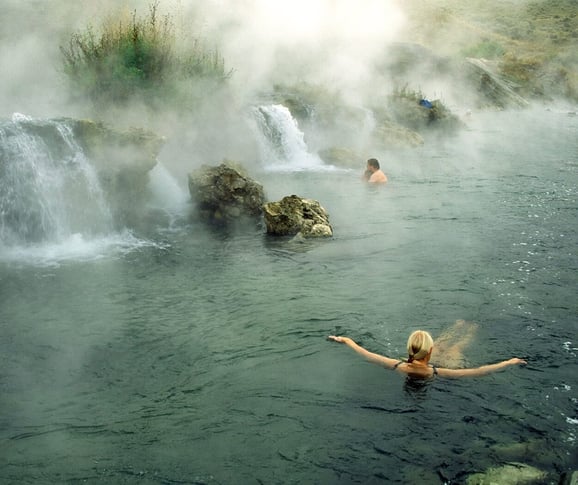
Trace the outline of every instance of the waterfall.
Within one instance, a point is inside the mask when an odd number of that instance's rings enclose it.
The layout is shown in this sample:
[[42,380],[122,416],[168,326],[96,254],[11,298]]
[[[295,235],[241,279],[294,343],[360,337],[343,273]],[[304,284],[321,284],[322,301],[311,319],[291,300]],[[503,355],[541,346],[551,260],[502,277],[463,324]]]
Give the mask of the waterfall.
[[149,186],[151,193],[150,207],[161,210],[172,216],[177,217],[181,215],[189,208],[190,196],[187,190],[179,186],[175,178],[163,164],[158,163],[150,173]]
[[109,233],[112,229],[112,218],[95,170],[74,138],[71,128],[62,120],[35,120],[16,113],[11,120],[0,121],[0,245],[4,247],[43,243],[56,243],[78,235],[92,237]]
[[296,121],[292,116],[288,108],[282,105],[272,105],[260,106],[253,108],[252,113],[257,125],[256,133],[260,149],[262,162],[268,170],[278,171],[323,170],[329,169],[317,155],[309,152],[304,137],[304,133],[300,130]]

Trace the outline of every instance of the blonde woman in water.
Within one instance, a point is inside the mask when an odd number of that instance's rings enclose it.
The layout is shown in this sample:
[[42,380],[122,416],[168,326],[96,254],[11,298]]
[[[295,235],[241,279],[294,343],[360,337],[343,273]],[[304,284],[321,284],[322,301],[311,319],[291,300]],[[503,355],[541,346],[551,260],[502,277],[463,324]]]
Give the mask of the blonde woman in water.
[[[342,336],[328,336],[330,340],[345,344],[370,362],[404,373],[411,377],[425,378],[437,375],[442,377],[453,378],[483,376],[500,370],[512,365],[526,364],[525,360],[518,358],[513,358],[496,363],[474,368],[467,368],[455,369],[435,366],[429,363],[434,349],[434,340],[427,331],[416,330],[409,336],[407,344],[408,360],[395,359],[370,352],[356,343],[350,338]],[[445,365],[454,365],[459,364],[463,361],[462,352],[464,347],[469,343],[476,328],[473,324],[468,325],[462,320],[458,320],[453,328],[453,332],[466,329],[470,330],[454,343],[450,343],[452,332],[447,332],[439,338],[442,349],[435,352],[440,355],[437,360],[445,358]]]

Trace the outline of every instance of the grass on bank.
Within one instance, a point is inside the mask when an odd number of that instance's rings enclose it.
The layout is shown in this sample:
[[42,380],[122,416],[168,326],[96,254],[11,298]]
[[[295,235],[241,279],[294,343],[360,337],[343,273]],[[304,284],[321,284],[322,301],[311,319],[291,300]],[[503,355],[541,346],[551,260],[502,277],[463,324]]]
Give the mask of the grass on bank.
[[226,69],[224,60],[218,51],[206,49],[200,40],[196,39],[183,46],[179,44],[175,25],[170,15],[159,16],[158,1],[149,6],[148,14],[139,17],[135,11],[130,15],[125,14],[116,19],[108,17],[97,31],[90,25],[85,31],[72,34],[68,43],[61,48],[65,72],[78,96],[86,97],[96,105],[124,103],[136,99],[153,106],[168,103],[174,107],[192,107],[195,98],[223,84],[231,75],[231,71]]

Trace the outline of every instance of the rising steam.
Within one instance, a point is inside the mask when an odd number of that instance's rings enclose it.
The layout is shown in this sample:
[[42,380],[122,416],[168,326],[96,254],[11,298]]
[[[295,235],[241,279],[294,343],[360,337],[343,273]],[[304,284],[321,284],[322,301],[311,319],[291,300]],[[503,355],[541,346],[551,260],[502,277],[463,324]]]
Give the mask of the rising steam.
[[[274,82],[306,81],[351,89],[368,82],[374,59],[383,55],[385,46],[394,39],[405,19],[396,2],[384,0],[315,0],[274,1],[262,0],[159,1],[160,10],[173,16],[178,28],[191,37],[184,42],[200,37],[223,54],[228,67],[234,69],[233,83],[244,97]],[[97,29],[103,19],[122,10],[146,13],[151,3],[147,0],[117,2],[108,0],[75,2],[53,1],[49,5],[23,0],[5,6],[0,25],[0,67],[5,75],[0,86],[1,116],[10,116],[15,110],[38,116],[56,116],[70,113],[74,108],[66,103],[66,87],[62,76],[59,46],[65,43],[72,33],[91,25]]]
[[210,37],[219,38],[225,57],[236,71],[240,82],[246,86],[258,86],[265,82],[304,80],[340,87],[351,88],[360,83],[366,82],[376,57],[383,55],[385,46],[394,39],[404,22],[404,15],[394,2],[385,0],[332,0],[277,2],[262,0],[248,0],[241,2],[212,0],[204,9],[205,25]]

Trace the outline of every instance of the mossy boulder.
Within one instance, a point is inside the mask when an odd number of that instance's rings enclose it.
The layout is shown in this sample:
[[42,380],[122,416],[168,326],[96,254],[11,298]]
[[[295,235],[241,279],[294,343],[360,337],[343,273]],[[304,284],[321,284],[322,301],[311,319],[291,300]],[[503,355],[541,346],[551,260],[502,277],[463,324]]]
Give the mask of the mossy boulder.
[[259,219],[262,214],[262,207],[265,199],[262,185],[249,177],[246,171],[242,165],[228,160],[224,160],[219,166],[204,166],[188,174],[188,185],[191,198],[195,202],[197,213],[203,221],[220,225],[226,225],[245,218]]
[[331,237],[333,234],[333,230],[329,222],[329,217],[327,211],[322,207],[318,201],[311,199],[303,198],[296,195],[285,196],[281,201],[264,203],[263,211],[268,234],[279,236],[300,236],[304,238],[320,238]]

